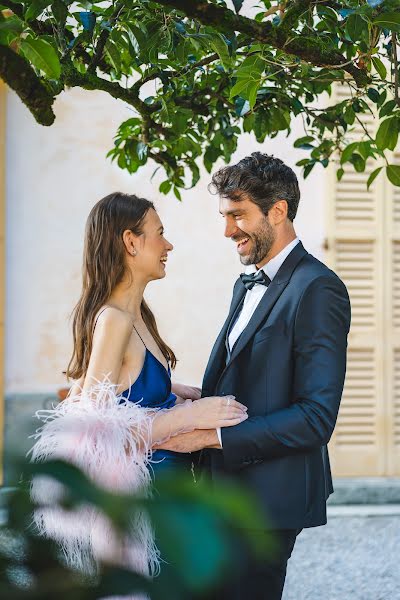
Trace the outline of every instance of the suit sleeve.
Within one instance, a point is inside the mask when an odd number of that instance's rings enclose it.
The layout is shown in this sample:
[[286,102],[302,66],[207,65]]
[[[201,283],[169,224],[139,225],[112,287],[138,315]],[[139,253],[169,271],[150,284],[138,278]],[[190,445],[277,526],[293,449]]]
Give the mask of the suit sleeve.
[[229,470],[238,470],[250,465],[267,460],[288,456],[326,445],[331,437],[336,421],[343,389],[346,367],[347,337],[350,325],[350,303],[346,288],[339,278],[332,276],[324,276],[314,279],[303,293],[297,309],[294,326],[293,355],[294,364],[292,401],[290,406],[264,416],[252,417],[237,426],[222,429],[222,442],[225,465]]

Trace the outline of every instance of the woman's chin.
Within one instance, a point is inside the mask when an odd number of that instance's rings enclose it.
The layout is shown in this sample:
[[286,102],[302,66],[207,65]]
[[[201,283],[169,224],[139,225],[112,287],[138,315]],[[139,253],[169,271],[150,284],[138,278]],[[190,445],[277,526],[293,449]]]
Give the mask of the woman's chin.
[[159,272],[158,279],[161,279],[165,277],[166,275],[166,267],[163,265],[161,265]]

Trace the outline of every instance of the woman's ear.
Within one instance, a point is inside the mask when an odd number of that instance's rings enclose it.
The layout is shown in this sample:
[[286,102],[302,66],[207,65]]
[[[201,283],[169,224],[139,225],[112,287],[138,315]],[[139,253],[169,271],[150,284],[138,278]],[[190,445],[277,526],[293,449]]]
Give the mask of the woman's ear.
[[127,251],[129,255],[134,256],[136,255],[137,251],[136,252],[137,240],[137,236],[135,236],[131,230],[125,230],[123,233],[122,237],[126,250]]

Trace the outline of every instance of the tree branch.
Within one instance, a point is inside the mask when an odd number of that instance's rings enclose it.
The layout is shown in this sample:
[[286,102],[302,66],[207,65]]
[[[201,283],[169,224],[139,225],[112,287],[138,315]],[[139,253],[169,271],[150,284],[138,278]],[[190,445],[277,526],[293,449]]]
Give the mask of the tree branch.
[[393,69],[394,93],[395,101],[400,108],[399,85],[399,69],[397,53],[397,36],[395,32],[392,32],[392,47]]
[[93,57],[93,59],[88,69],[88,73],[95,73],[96,69],[99,65],[102,59],[106,43],[110,35],[112,26],[114,25],[118,18],[125,5],[124,3],[119,3],[116,8],[110,19],[110,24],[109,29],[103,29],[99,37]]
[[[353,77],[358,87],[362,87],[368,84],[370,79],[366,71],[351,65],[342,66],[346,61],[345,57],[340,53],[329,48],[324,43],[318,36],[293,35],[283,27],[275,26],[270,22],[259,23],[253,19],[234,14],[231,10],[219,5],[211,4],[204,0],[196,2],[188,2],[184,0],[157,0],[158,4],[178,10],[190,18],[196,19],[205,25],[212,25],[216,30],[226,32],[239,31],[262,43],[296,56],[316,66],[325,67],[338,64]],[[288,23],[293,22],[298,14],[298,7],[304,12],[304,7],[310,0],[299,0],[296,4],[297,9],[293,8],[292,17],[288,17]]]
[[52,108],[54,101],[54,96],[45,86],[25,59],[6,46],[0,45],[0,76],[10,88],[14,90],[33,115],[35,119],[40,125],[51,126],[56,118]]
[[150,115],[161,107],[158,103],[150,106],[144,103],[132,89],[124,88],[115,82],[109,81],[98,76],[87,72],[82,74],[76,70],[70,61],[64,61],[62,69],[62,75],[65,85],[72,87],[80,87],[87,90],[97,90],[104,91],[113,97],[124,101],[135,108],[141,115]]
[[286,9],[283,17],[281,22],[279,26],[280,29],[284,29],[288,34],[292,28],[296,27],[298,23],[300,18],[308,11],[311,5],[313,0],[297,0]]

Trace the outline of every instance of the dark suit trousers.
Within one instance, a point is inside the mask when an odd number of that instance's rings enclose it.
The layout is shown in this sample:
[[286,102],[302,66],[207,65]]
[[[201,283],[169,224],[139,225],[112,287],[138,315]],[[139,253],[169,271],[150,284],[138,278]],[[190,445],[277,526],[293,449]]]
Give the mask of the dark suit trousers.
[[[238,544],[235,563],[225,579],[224,584],[215,592],[209,595],[207,600],[281,600],[286,576],[287,563],[292,553],[297,536],[301,530],[277,530],[273,532],[276,542],[276,547],[271,557],[256,558],[246,545]],[[253,533],[258,536],[266,535],[263,531]]]

